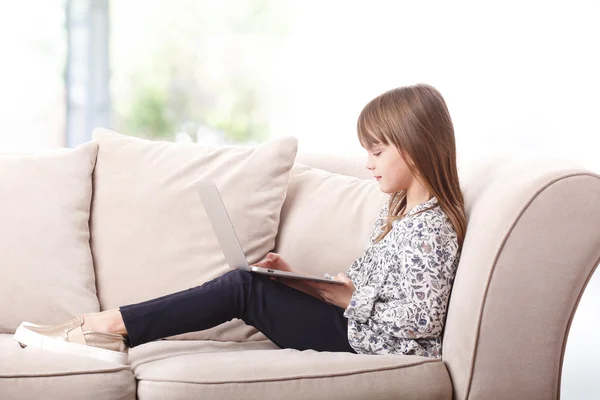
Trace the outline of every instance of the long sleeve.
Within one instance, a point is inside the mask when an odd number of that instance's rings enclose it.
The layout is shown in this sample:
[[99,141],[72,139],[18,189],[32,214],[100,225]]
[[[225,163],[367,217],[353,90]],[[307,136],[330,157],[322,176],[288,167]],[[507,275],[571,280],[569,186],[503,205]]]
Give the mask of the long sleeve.
[[369,318],[373,309],[373,307],[381,289],[383,282],[383,275],[376,275],[369,281],[369,285],[358,288],[353,293],[349,304],[344,313],[345,318],[356,320],[361,323],[365,323]]
[[[404,249],[404,260],[406,267],[406,278],[408,283],[406,287],[407,301],[400,301],[396,300],[380,304],[374,308],[372,319],[380,325],[384,332],[396,337],[416,339],[433,338],[441,335],[454,272],[451,266],[453,259],[449,259],[449,254],[444,252],[441,236],[433,230],[432,232],[420,231],[410,241],[410,247]],[[392,265],[391,273],[398,273]]]
[[424,219],[416,219],[413,224],[409,240],[403,240],[384,258],[381,267],[385,272],[379,275],[392,284],[384,285],[392,290],[382,296],[381,289],[385,283],[382,278],[373,282],[374,286],[362,288],[356,291],[346,312],[346,316],[366,325],[364,329],[374,328],[396,338],[409,339],[427,339],[436,338],[441,335],[454,273],[453,255],[449,253],[441,229]]
[[401,219],[394,221],[392,228],[380,242],[373,242],[379,232],[389,204],[385,204],[379,215],[364,254],[352,265],[347,274],[352,280],[356,289],[344,313],[348,320],[348,341],[355,351],[361,354],[409,354],[440,358],[442,351],[442,333],[451,289],[459,259],[458,238],[451,222],[434,197],[427,202],[415,206]]
[[[361,269],[364,259],[369,254],[364,254],[353,263],[346,273],[349,278],[353,280],[357,288],[353,294],[345,313],[346,318],[352,319],[364,323],[370,316],[374,303],[383,284],[383,276],[379,275],[371,276],[368,285],[358,285],[357,278],[358,271]],[[389,198],[379,210],[377,218],[369,235],[368,246],[373,245],[374,240],[381,231],[381,227],[384,225],[387,218],[389,203]]]

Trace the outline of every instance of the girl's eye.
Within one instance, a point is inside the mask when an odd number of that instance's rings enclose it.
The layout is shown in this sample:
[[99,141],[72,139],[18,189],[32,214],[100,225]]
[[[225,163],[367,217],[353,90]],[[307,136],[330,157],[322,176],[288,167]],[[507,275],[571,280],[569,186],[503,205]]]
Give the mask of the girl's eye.
[[378,153],[373,153],[374,156],[378,156],[382,153],[380,152],[376,152]]

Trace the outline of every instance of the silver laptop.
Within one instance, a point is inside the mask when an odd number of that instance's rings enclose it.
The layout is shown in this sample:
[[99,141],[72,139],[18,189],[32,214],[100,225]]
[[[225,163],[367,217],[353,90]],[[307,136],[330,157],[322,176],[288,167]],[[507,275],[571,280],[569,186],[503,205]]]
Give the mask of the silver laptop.
[[335,280],[331,276],[321,277],[282,271],[254,266],[249,265],[229,217],[217,187],[214,182],[206,180],[199,182],[196,186],[214,231],[219,242],[227,262],[232,269],[240,269],[277,277],[316,281],[335,284],[344,284],[342,282]]

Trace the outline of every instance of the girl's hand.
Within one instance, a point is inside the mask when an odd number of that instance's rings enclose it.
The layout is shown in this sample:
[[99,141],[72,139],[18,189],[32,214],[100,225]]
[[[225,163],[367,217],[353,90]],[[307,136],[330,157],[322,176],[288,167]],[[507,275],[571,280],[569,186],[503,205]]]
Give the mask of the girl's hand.
[[[251,265],[264,268],[273,269],[288,272],[293,272],[292,268],[279,254],[270,252],[264,259],[257,263]],[[270,279],[273,280],[277,280],[276,277],[271,276]]]
[[335,284],[331,284],[313,281],[305,281],[306,284],[316,290],[324,301],[342,308],[346,309],[350,302],[352,295],[356,289],[351,279],[347,277],[345,273],[338,273],[334,278],[334,279],[345,283],[343,285]]

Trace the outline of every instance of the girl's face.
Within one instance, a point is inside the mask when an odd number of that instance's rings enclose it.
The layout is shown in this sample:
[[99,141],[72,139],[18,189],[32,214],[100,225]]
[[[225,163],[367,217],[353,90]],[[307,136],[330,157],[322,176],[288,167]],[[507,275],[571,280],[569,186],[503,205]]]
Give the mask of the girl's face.
[[371,150],[367,150],[368,158],[366,168],[371,171],[373,175],[378,181],[382,192],[391,194],[399,191],[408,189],[413,180],[413,176],[400,152],[392,145],[376,144]]

